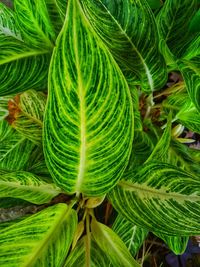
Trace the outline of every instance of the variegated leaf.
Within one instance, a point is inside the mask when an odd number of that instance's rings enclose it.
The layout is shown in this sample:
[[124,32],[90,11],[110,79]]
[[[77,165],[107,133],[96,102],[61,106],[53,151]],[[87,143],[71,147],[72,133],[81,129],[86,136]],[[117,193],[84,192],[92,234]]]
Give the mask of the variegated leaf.
[[170,50],[175,56],[180,58],[183,54],[188,44],[195,36],[192,36],[189,30],[189,24],[190,20],[196,11],[197,5],[197,1],[195,0],[187,1],[189,0],[176,0],[172,1],[170,0],[166,0],[164,4],[156,18],[160,37],[160,39],[164,40],[166,44]]
[[69,194],[78,193],[83,193],[89,196],[96,196],[103,195],[113,187],[121,177],[126,166],[130,153],[133,136],[133,112],[130,93],[126,80],[109,52],[100,39],[93,30],[88,20],[85,16],[78,0],[73,1],[69,0],[67,15],[64,26],[59,36],[52,60],[49,76],[49,93],[44,123],[44,149],[47,165],[55,182]]
[[153,232],[158,231],[170,235],[182,235],[180,236],[198,235],[200,231],[199,223],[200,219],[199,213],[200,203],[200,182],[198,177],[171,165],[163,163],[158,162],[150,162],[140,167],[125,174],[124,176],[117,186],[109,193],[109,197],[116,210],[127,219],[138,226],[146,228]]
[[43,89],[47,87],[47,78],[49,61],[50,57],[49,55],[49,51],[40,47],[38,49],[30,47],[22,40],[20,31],[16,25],[15,17],[13,11],[0,3],[0,14],[1,12],[0,21],[0,78],[1,82],[0,87],[0,96],[9,95],[24,91],[28,89]]
[[148,230],[145,229],[140,227],[130,222],[122,216],[120,215],[118,215],[114,222],[113,226],[112,227],[113,231],[120,237],[130,252],[133,257],[135,257],[148,234]]
[[163,233],[154,232],[155,235],[162,239],[165,243],[176,255],[180,255],[184,253],[186,249],[188,243],[189,237],[185,236],[170,236],[162,234]]
[[[195,64],[195,62],[185,60],[179,61],[179,67],[183,76],[187,89],[189,95],[195,106],[198,110],[200,113],[200,54],[199,52],[199,56],[196,60],[198,61],[199,65]],[[199,45],[200,47],[200,43],[199,41]],[[195,59],[196,58],[192,59],[195,60]]]
[[30,140],[34,143],[41,145],[42,143],[42,134],[43,116],[45,108],[46,101],[46,97],[43,93],[34,91],[35,90],[29,90],[19,95],[12,100],[9,101],[9,106],[11,106],[10,115],[8,116],[8,120],[9,120],[13,128],[14,128],[25,137]]
[[130,83],[141,84],[141,89],[149,93],[161,87],[165,84],[167,77],[166,66],[163,58],[159,51],[158,45],[159,43],[158,34],[154,16],[146,0],[122,0],[118,1],[114,0],[109,1],[105,0],[98,1],[90,0],[80,0],[85,13],[91,22],[95,30],[103,41],[108,47],[122,69],[128,80],[131,80],[131,76],[136,78]]
[[22,37],[25,41],[27,43],[31,46],[38,48],[50,49],[53,48],[54,42],[56,36],[48,13],[46,1],[44,0],[37,1],[37,0],[28,1],[18,0],[14,0],[14,9],[15,11],[17,24],[20,30]]
[[[68,257],[65,263],[64,267],[76,267],[80,266],[87,267],[108,267],[109,263],[109,261],[106,254],[102,252],[102,251],[98,245],[93,241],[95,240],[91,240],[90,248],[86,248],[88,247],[87,246],[86,236],[84,236],[77,244],[75,248],[71,252]],[[89,249],[89,256],[88,253],[88,249]]]
[[8,197],[19,198],[35,204],[41,204],[49,202],[50,200],[62,192],[60,188],[56,187],[54,184],[50,184],[46,182],[42,179],[40,177],[28,172],[22,171],[19,171],[15,172],[9,172],[2,175],[0,175],[0,198],[4,198]]
[[31,266],[50,267],[61,267],[63,264],[69,250],[77,224],[77,216],[75,212],[67,207],[65,204],[57,204],[27,218],[11,226],[6,228],[0,232],[0,266],[5,267]]
[[93,218],[91,225],[91,227],[92,235],[95,241],[102,250],[107,256],[113,265],[114,266],[138,267],[140,267],[139,263],[132,257],[126,246],[116,233],[111,230],[110,228],[105,225],[98,222],[94,219]]
[[36,145],[34,144],[19,133],[9,125],[7,121],[0,121],[0,169],[2,169],[10,171],[15,171],[24,169],[33,151],[36,147]]

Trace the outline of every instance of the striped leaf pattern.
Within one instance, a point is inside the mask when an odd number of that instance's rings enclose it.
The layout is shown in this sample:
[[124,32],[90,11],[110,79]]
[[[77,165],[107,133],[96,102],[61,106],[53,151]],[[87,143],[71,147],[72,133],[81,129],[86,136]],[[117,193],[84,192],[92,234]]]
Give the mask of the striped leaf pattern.
[[46,5],[48,10],[49,15],[52,25],[54,28],[54,32],[58,35],[63,25],[65,17],[67,6],[67,0],[62,0],[64,1],[58,0],[45,0]]
[[39,145],[42,143],[42,135],[43,117],[46,101],[46,97],[43,93],[32,90],[29,90],[14,98],[10,103],[17,111],[16,114],[12,114],[13,109],[11,110],[11,114],[9,118],[9,120],[11,120],[12,127],[14,128],[25,137],[35,143]]
[[0,78],[1,82],[0,87],[0,96],[10,95],[19,92],[24,91],[31,88],[34,89],[42,89],[46,88],[49,60],[49,51],[41,48],[37,49],[30,47],[21,39],[21,35],[19,30],[16,24],[15,16],[11,9],[6,8],[1,2],[0,4],[0,10],[1,14],[0,23]]
[[113,229],[111,229],[105,225],[98,222],[94,219],[93,218],[91,225],[92,236],[97,244],[107,256],[113,265],[114,266],[119,266],[136,267],[140,267],[140,266],[134,259],[131,255],[126,246],[116,233],[111,230]]
[[74,250],[72,250],[65,263],[64,267],[76,267],[80,266],[87,267],[91,266],[92,267],[108,267],[109,261],[105,253],[104,254],[98,245],[97,245],[93,239],[91,240],[90,249],[90,253],[89,262],[85,259],[87,259],[87,250],[86,248],[87,244],[86,240],[86,236],[84,236],[77,244]]
[[184,253],[186,249],[188,243],[189,237],[185,236],[172,236],[164,235],[160,233],[156,233],[154,232],[155,235],[162,239],[165,243],[170,249],[172,251],[177,255],[180,255]]
[[104,194],[113,187],[120,178],[126,166],[130,153],[133,136],[133,112],[130,93],[127,83],[123,75],[105,46],[93,30],[83,12],[78,0],[74,1],[70,0],[68,5],[67,18],[64,26],[58,39],[52,60],[49,78],[49,93],[45,115],[44,124],[44,149],[47,165],[55,182],[69,194],[78,193],[83,193],[88,196],[98,196]]
[[[195,106],[198,110],[200,113],[200,63],[199,66],[194,63],[190,61],[183,60],[179,62],[179,67],[183,76],[187,89],[189,95]],[[200,52],[199,54],[199,58],[197,58],[199,64],[200,62]],[[200,43],[199,41],[199,45],[200,47]]]
[[197,1],[195,0],[187,1],[189,0],[176,0],[172,1],[170,0],[166,0],[164,4],[156,18],[158,28],[160,37],[160,39],[164,40],[172,53],[177,57],[180,58],[183,54],[191,40],[195,37],[189,31],[189,22],[192,17],[196,11],[197,5]]
[[43,48],[48,49],[46,48],[52,49],[55,38],[55,35],[53,27],[48,14],[47,6],[45,0],[39,0],[41,1],[34,0],[30,1],[16,0],[14,2],[14,9],[16,14],[17,22],[19,28],[23,39],[31,46],[38,48]]
[[5,97],[0,97],[0,121],[6,118],[9,114],[8,107],[8,103],[11,98],[12,100],[12,96],[3,96]]
[[162,56],[159,52],[158,44],[159,42],[157,29],[154,16],[146,0],[113,0],[109,1],[105,0],[98,1],[92,0],[80,0],[80,1],[87,16],[90,20],[95,30],[103,41],[104,41],[122,69],[126,77],[134,76],[135,78],[134,83],[142,85],[142,89],[148,93],[162,87],[166,81],[166,67]]
[[145,229],[137,226],[127,220],[120,215],[118,215],[112,227],[112,229],[122,240],[130,252],[133,257],[135,257],[148,234],[148,230]]
[[0,169],[2,169],[10,171],[15,171],[24,169],[27,164],[29,160],[30,156],[35,148],[35,144],[28,140],[10,126],[7,122],[8,121],[0,121]]
[[77,216],[75,212],[67,207],[65,204],[57,204],[27,218],[5,229],[0,232],[0,266],[5,267],[31,266],[50,267],[61,267],[69,250],[77,224]]
[[149,162],[141,167],[126,174],[115,188],[109,193],[109,197],[115,209],[129,221],[141,227],[146,228],[153,232],[156,231],[170,235],[179,235],[183,236],[196,235],[200,234],[199,224],[200,190],[199,192],[200,182],[198,177],[171,165],[165,163],[155,162]]
[[47,183],[42,179],[38,176],[35,175],[28,172],[20,171],[16,171],[18,172],[14,172],[6,173],[0,176],[0,198],[4,198],[8,197],[19,198],[30,202],[36,204],[40,204],[47,203],[54,197],[60,193],[61,193],[61,190],[53,184],[49,184]]

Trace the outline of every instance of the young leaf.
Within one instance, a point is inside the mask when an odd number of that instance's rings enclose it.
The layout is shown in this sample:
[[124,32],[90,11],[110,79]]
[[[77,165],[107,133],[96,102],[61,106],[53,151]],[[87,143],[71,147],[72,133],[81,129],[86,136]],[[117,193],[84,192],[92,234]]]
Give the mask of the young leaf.
[[17,26],[14,14],[12,10],[8,8],[0,2],[0,14],[1,12],[0,21],[0,78],[1,82],[0,87],[0,96],[9,95],[24,91],[31,88],[34,89],[44,89],[47,85],[47,79],[49,60],[49,51],[40,48],[36,49],[28,46],[21,38],[20,32]]
[[196,11],[196,0],[190,0],[192,1],[184,0],[176,0],[172,1],[170,0],[166,0],[158,15],[156,19],[158,27],[160,38],[165,41],[170,50],[176,57],[180,57],[182,55],[188,44],[192,39],[193,37],[189,31],[189,22],[192,17]]
[[128,79],[132,76],[134,76],[134,84],[141,84],[141,89],[149,93],[161,87],[165,84],[167,77],[166,66],[162,55],[160,54],[158,46],[159,42],[157,29],[153,13],[145,0],[126,1],[122,0],[117,1],[113,0],[109,1],[105,0],[98,1],[90,0],[79,1],[82,5],[85,13],[91,22],[94,29],[103,41],[108,47]]
[[89,262],[86,261],[87,256],[86,255],[87,248],[86,250],[87,243],[86,240],[86,236],[84,236],[77,244],[74,250],[72,250],[72,251],[68,257],[66,262],[65,263],[64,267],[76,267],[80,266],[89,267],[108,267],[109,265],[109,261],[106,254],[102,252],[102,251],[98,245],[93,241],[95,240],[91,240],[90,251],[90,255]]
[[65,24],[59,36],[52,60],[49,78],[49,95],[45,114],[44,127],[44,149],[47,165],[55,182],[69,194],[78,193],[83,193],[88,196],[99,196],[104,194],[114,186],[120,178],[126,166],[130,153],[133,136],[133,110],[128,85],[118,66],[107,49],[91,27],[89,22],[83,12],[78,0],[74,1],[70,0],[68,4],[68,9]]
[[53,184],[46,183],[43,179],[40,178],[40,177],[28,172],[20,171],[16,171],[18,172],[14,172],[6,173],[0,176],[0,198],[4,198],[8,197],[19,198],[23,200],[25,200],[35,204],[41,204],[49,202],[50,200],[56,196],[61,193],[61,190]]
[[[9,117],[8,118],[11,122],[13,128],[14,128],[25,137],[38,145],[41,145],[42,141],[42,134],[43,116],[45,108],[46,101],[46,97],[43,93],[34,91],[35,90],[29,90],[14,98],[13,100],[9,101],[9,104],[12,105],[11,113]],[[17,112],[13,115],[13,105]]]
[[171,236],[165,235],[161,233],[157,232],[154,232],[155,235],[162,239],[165,243],[176,255],[180,255],[184,253],[186,249],[188,243],[189,237],[185,236]]
[[56,37],[52,24],[50,20],[45,0],[36,1],[38,0],[27,1],[19,0],[14,0],[14,8],[16,15],[17,23],[23,38],[29,45],[40,49],[43,48],[52,50],[53,46],[53,43]]
[[135,257],[148,234],[148,230],[145,229],[137,226],[127,220],[120,215],[118,215],[112,227],[113,231],[120,237],[130,252],[133,257]]
[[27,164],[32,153],[36,146],[35,144],[28,140],[19,133],[9,125],[7,121],[0,121],[0,169],[2,169],[10,171],[15,171],[24,169]]
[[138,267],[140,266],[134,259],[123,242],[116,233],[111,230],[110,228],[105,225],[98,222],[94,219],[93,218],[91,225],[91,227],[92,235],[95,241],[98,245],[107,256],[110,260],[114,267],[115,266]]
[[199,214],[200,202],[200,182],[198,177],[190,173],[188,173],[174,166],[156,161],[158,162],[150,162],[128,173],[125,173],[125,175],[116,187],[109,193],[109,197],[115,209],[128,220],[141,227],[146,228],[153,232],[158,231],[170,235],[179,235],[183,236],[196,235],[200,234],[199,222],[200,218]]
[[77,216],[75,212],[67,207],[65,204],[57,204],[27,218],[5,229],[0,232],[0,266],[4,267],[19,266],[40,266],[59,267],[63,264],[70,247],[77,224]]

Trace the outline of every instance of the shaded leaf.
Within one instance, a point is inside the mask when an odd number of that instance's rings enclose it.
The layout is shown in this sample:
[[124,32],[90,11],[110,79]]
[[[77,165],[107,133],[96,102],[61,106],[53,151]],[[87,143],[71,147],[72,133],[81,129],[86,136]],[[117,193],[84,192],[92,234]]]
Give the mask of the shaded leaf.
[[66,256],[69,250],[76,227],[77,223],[77,216],[75,212],[67,207],[65,204],[57,204],[27,218],[5,229],[0,232],[0,264],[2,267],[33,266],[38,266],[61,267]]
[[192,19],[189,26],[191,32],[200,32],[200,8],[195,14]]
[[120,215],[118,215],[112,227],[113,231],[119,236],[126,246],[130,252],[133,257],[135,257],[143,243],[148,234],[148,230],[145,229],[137,226],[127,220]]
[[186,249],[188,243],[189,237],[185,236],[170,236],[166,235],[156,232],[154,232],[155,235],[162,239],[165,243],[170,249],[174,253],[177,255],[180,255],[184,253]]
[[126,166],[130,153],[133,136],[133,113],[130,93],[127,83],[119,68],[102,42],[93,31],[77,0],[73,1],[69,0],[67,18],[64,26],[59,36],[52,60],[49,78],[49,93],[45,115],[44,124],[44,149],[46,162],[55,183],[65,190],[68,194],[79,193],[83,193],[88,196],[98,196],[104,194],[113,187],[120,178]]
[[80,1],[86,14],[90,21],[94,29],[108,47],[125,74],[130,83],[141,84],[142,90],[149,93],[161,87],[165,84],[167,77],[166,67],[162,55],[160,54],[158,46],[159,42],[157,29],[154,16],[146,0],[138,0],[134,1],[128,0],[122,0],[118,1],[114,0],[110,1],[105,0],[97,1],[86,0]]

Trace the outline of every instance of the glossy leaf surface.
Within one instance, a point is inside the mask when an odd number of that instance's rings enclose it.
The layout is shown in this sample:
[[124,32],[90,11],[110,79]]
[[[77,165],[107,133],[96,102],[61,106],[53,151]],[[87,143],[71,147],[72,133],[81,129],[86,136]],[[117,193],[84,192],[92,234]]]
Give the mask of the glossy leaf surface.
[[69,1],[66,21],[61,33],[57,41],[57,45],[52,59],[49,80],[49,94],[45,116],[44,125],[44,148],[47,165],[52,175],[55,182],[68,193],[72,194],[76,192],[81,192],[89,196],[93,196],[103,195],[114,186],[121,176],[127,164],[127,159],[129,158],[133,136],[133,114],[131,98],[126,80],[109,52],[92,28],[84,14],[78,0],[73,1]]

